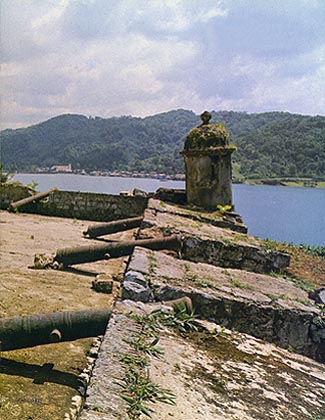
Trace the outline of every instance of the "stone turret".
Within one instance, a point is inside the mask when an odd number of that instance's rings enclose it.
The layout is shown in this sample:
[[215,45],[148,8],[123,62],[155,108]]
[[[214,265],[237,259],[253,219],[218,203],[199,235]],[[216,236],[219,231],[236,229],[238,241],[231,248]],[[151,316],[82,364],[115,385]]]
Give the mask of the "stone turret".
[[185,141],[184,150],[180,152],[184,156],[186,173],[186,192],[188,204],[192,204],[210,210],[216,210],[218,205],[232,205],[232,177],[231,154],[236,150],[235,146],[229,144],[229,134],[222,124],[210,124],[211,114],[205,110],[201,116],[202,124],[190,131]]

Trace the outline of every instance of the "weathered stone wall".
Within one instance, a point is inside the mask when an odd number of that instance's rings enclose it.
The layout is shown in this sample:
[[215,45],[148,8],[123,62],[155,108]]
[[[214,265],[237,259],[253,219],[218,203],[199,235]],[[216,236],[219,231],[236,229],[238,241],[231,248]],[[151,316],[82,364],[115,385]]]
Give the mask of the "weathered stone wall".
[[193,236],[184,236],[183,240],[182,255],[184,259],[195,262],[202,262],[217,266],[228,268],[235,268],[259,273],[282,272],[290,263],[290,256],[281,252],[265,250],[260,247],[247,244],[225,243],[221,240],[208,240]]
[[[50,193],[48,197],[38,202],[33,202],[18,209],[21,212],[41,214],[49,216],[55,216],[97,221],[108,221],[138,216],[142,215],[146,206],[148,201],[147,197],[139,196],[126,196],[105,194],[63,191],[58,190]],[[10,203],[31,195],[30,190],[24,186],[16,189],[10,186],[4,187],[0,191],[3,195],[3,200],[1,200],[1,209],[7,209]]]
[[248,303],[235,298],[233,300],[223,296],[217,296],[195,289],[178,288],[165,285],[155,285],[154,294],[157,301],[166,301],[176,299],[187,296],[191,299],[196,313],[201,317],[222,325],[228,328],[236,330],[275,344],[286,349],[290,348],[297,353],[322,361],[324,356],[321,348],[322,344],[311,339],[310,334],[310,328],[316,316],[312,311],[309,312],[296,309],[285,309],[270,305],[252,302]]

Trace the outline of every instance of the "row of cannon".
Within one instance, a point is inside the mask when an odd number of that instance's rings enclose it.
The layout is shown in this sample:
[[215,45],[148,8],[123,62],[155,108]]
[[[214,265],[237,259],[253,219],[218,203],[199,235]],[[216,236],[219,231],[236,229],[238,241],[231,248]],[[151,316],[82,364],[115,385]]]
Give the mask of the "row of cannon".
[[[92,262],[105,259],[114,258],[130,255],[133,251],[135,246],[139,246],[155,250],[168,249],[178,251],[181,247],[181,242],[180,237],[176,235],[172,236],[150,239],[127,241],[114,241],[110,243],[85,246],[70,247],[57,250],[54,260],[64,266]],[[105,223],[90,225],[83,233],[84,236],[91,239],[97,238],[102,236],[140,227],[143,217],[139,216]],[[51,189],[51,190],[33,195],[18,201],[10,204],[9,211],[16,211],[20,208],[28,204],[45,198],[58,189]]]
[[[7,351],[40,345],[66,341],[70,341],[82,338],[98,336],[104,333],[112,312],[111,308],[76,311],[67,311],[0,319],[0,351]],[[53,261],[66,266],[131,255],[136,245],[154,250],[160,250],[165,249],[179,251],[181,247],[181,239],[177,234],[166,237],[127,241],[114,241],[109,243],[58,249]],[[140,227],[143,217],[135,217],[126,219],[99,224],[90,225],[83,235],[89,238],[94,238],[135,228]],[[40,193],[11,204],[8,210],[15,211],[27,204],[47,197],[53,190],[44,193]],[[166,303],[171,307],[174,302]]]

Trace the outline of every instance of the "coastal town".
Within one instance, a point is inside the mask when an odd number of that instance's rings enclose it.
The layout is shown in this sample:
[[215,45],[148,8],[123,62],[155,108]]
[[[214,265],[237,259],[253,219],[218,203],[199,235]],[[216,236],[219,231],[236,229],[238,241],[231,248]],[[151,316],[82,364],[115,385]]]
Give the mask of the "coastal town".
[[123,177],[142,178],[147,178],[163,180],[176,180],[180,181],[185,180],[185,174],[181,173],[178,173],[174,175],[170,175],[165,173],[159,173],[152,171],[151,172],[137,171],[129,172],[131,171],[120,171],[98,170],[88,171],[84,169],[74,169],[71,164],[66,165],[54,165],[50,167],[40,167],[36,168],[33,172],[38,173],[51,173],[55,174],[59,173],[84,175],[97,176]]

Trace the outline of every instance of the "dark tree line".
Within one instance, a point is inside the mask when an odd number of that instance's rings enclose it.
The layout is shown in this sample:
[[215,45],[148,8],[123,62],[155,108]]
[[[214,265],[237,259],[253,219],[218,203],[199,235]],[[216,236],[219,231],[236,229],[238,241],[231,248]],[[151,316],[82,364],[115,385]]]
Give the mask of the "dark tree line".
[[[49,167],[56,164],[72,164],[73,169],[100,170],[120,170],[153,172],[172,174],[184,172],[183,161],[179,153],[183,146],[185,137],[190,129],[200,124],[200,118],[189,110],[176,110],[144,118],[138,118],[127,116],[107,119],[77,115],[62,115],[30,127],[16,130],[4,130],[1,134],[1,158],[7,170],[32,170],[37,167]],[[236,176],[243,179],[253,178],[296,177],[325,178],[325,117],[319,116],[312,117],[279,112],[251,114],[228,111],[212,112],[212,122],[222,122],[231,135],[231,142],[238,146],[238,150],[233,156]]]

